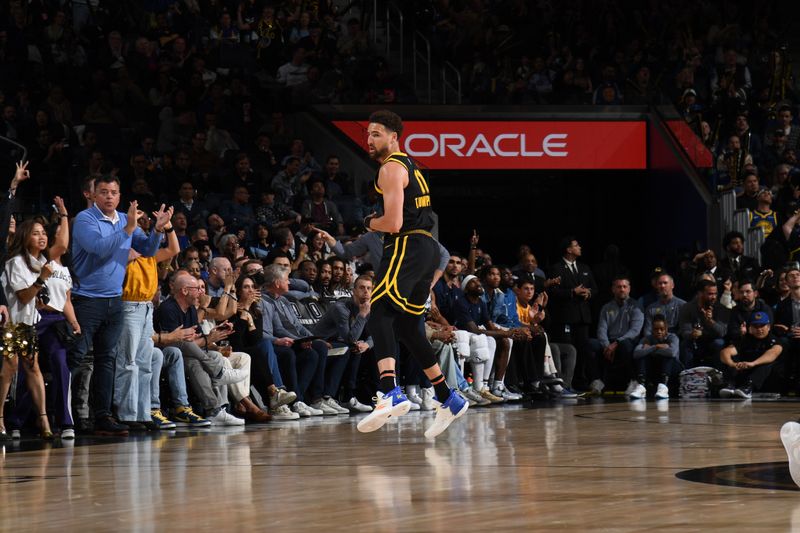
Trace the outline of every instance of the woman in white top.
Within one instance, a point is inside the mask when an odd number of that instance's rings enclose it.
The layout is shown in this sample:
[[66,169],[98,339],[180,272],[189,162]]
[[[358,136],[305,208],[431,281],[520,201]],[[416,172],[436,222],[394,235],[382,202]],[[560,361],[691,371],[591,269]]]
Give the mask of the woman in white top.
[[[35,220],[27,220],[19,224],[9,248],[9,256],[1,278],[3,289],[7,298],[11,323],[27,326],[25,333],[31,340],[36,336],[34,326],[40,319],[36,301],[45,286],[45,282],[53,274],[53,268],[48,265],[44,253],[47,248],[48,241],[47,234],[42,224]],[[45,408],[45,388],[43,379],[38,363],[38,352],[32,349],[26,353],[10,353],[6,356],[0,375],[0,398],[6,399],[13,376],[18,370],[20,357],[29,390],[39,414],[38,421],[43,439],[53,438]],[[0,421],[2,421],[4,401],[0,405]],[[0,437],[5,434],[4,426]]]
[[[37,299],[37,310],[41,318],[35,325],[40,354],[48,361],[52,380],[48,389],[53,408],[52,417],[56,430],[60,429],[61,439],[74,439],[74,429],[70,403],[71,376],[67,363],[67,348],[66,344],[69,334],[80,334],[80,327],[76,319],[70,296],[73,281],[69,269],[62,264],[61,258],[67,252],[69,244],[69,225],[67,211],[61,198],[57,197],[53,200],[56,207],[57,226],[49,228],[49,237],[48,241],[51,245],[46,255],[50,260],[48,265],[52,270],[52,275],[48,278]],[[19,379],[17,386],[17,396],[14,410],[9,419],[9,423],[21,421],[28,417],[32,404],[25,388]]]

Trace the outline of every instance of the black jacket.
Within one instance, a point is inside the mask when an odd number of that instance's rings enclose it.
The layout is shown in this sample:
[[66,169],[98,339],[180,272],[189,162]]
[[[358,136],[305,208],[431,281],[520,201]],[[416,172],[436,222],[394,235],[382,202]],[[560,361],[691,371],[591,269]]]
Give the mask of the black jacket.
[[554,324],[591,324],[592,321],[590,303],[582,297],[575,295],[572,290],[581,285],[591,290],[592,298],[597,297],[597,287],[590,268],[585,264],[576,261],[577,276],[570,271],[565,262],[561,260],[550,268],[548,275],[549,278],[561,277],[561,283],[550,287],[548,291],[550,298],[548,309]]

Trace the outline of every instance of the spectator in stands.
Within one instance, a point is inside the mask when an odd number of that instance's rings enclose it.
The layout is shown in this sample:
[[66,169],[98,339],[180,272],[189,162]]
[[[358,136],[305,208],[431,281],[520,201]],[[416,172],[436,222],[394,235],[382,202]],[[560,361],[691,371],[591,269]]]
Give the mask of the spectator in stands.
[[258,223],[264,224],[271,230],[284,227],[287,227],[300,222],[301,218],[299,214],[293,211],[285,204],[275,200],[276,194],[272,189],[268,189],[261,194],[261,203],[256,210],[256,219]]
[[291,60],[278,68],[276,78],[279,83],[289,88],[302,84],[307,78],[307,73],[310,65],[306,61],[306,50],[299,46],[294,49]]
[[790,150],[787,144],[787,137],[783,128],[777,128],[772,134],[771,141],[765,147],[762,159],[762,168],[767,173],[771,173],[780,163],[784,162],[786,151]]
[[[265,337],[274,343],[280,361],[284,362],[281,367],[281,374],[286,377],[288,388],[296,393],[297,399],[291,409],[302,417],[339,414],[326,404],[319,403],[323,396],[325,370],[328,351],[328,345],[320,339],[308,340],[314,334],[300,323],[294,311],[285,296],[289,289],[289,271],[280,265],[274,264],[265,268],[261,302],[258,306],[262,313]],[[279,348],[291,348],[296,357],[296,367],[287,366],[286,362],[293,363],[290,358],[281,357]],[[305,402],[306,397],[313,404],[318,402],[319,409],[312,407]]]
[[679,361],[679,340],[676,334],[669,331],[666,318],[662,315],[655,315],[652,320],[652,332],[643,336],[633,353],[633,358],[636,369],[635,385],[629,397],[635,400],[644,399],[647,394],[646,385],[651,364],[658,368],[658,385],[655,395],[656,399],[669,399],[668,381],[674,365]]
[[323,170],[316,176],[322,179],[325,186],[326,193],[326,197],[336,202],[342,195],[352,196],[354,193],[354,186],[352,180],[348,174],[341,171],[340,159],[337,155],[332,154],[327,157]]
[[719,269],[719,276],[723,279],[739,280],[744,279],[756,279],[760,273],[760,269],[758,262],[755,258],[744,255],[744,235],[737,231],[731,231],[726,234],[723,239],[723,247],[726,252],[726,257],[720,262]]
[[196,131],[191,138],[191,149],[190,153],[192,166],[203,176],[208,176],[213,174],[216,169],[218,158],[217,154],[213,153],[206,148],[208,137],[205,131]]
[[679,318],[681,309],[687,302],[674,295],[675,282],[672,276],[662,272],[656,279],[656,283],[657,301],[647,306],[644,313],[644,321],[643,334],[645,337],[652,334],[652,322],[656,316],[663,316],[666,322],[669,333],[678,333],[679,329]]
[[94,361],[94,369],[92,377],[96,433],[127,436],[127,429],[112,418],[112,407],[114,380],[114,364],[122,320],[122,287],[129,250],[133,247],[144,255],[154,255],[161,240],[161,230],[169,219],[163,217],[158,220],[151,235],[147,237],[136,225],[137,203],[132,201],[127,214],[118,213],[116,209],[120,200],[119,180],[112,175],[96,179],[95,192],[95,204],[77,215],[73,224],[74,240],[72,250],[74,272],[81,284],[73,290],[73,304],[82,334],[70,350],[70,368],[75,370],[92,351]]
[[795,124],[791,106],[784,105],[779,108],[778,113],[778,121],[767,131],[774,131],[775,135],[771,138],[765,139],[765,144],[770,147],[778,139],[777,130],[783,130],[783,135],[785,147],[789,149],[797,149],[800,138],[800,128]]
[[724,338],[727,333],[727,324],[729,320],[729,311],[717,301],[718,288],[715,282],[708,280],[703,280],[698,285],[695,298],[682,307],[679,316],[679,336],[681,340],[682,362],[687,369],[697,366],[709,366],[720,369],[719,351],[724,347]]
[[249,234],[250,229],[256,222],[255,214],[252,207],[249,203],[250,199],[250,192],[246,186],[242,185],[236,185],[233,190],[232,199],[224,201],[220,207],[219,212],[226,224],[228,228],[235,232],[242,230]]
[[[510,339],[522,340],[528,337],[521,329],[507,329],[501,328],[491,322],[486,304],[482,297],[485,290],[476,276],[470,275],[464,278],[460,287],[465,296],[457,301],[455,325],[459,330],[463,330],[474,335],[484,335],[490,338],[487,355],[472,360],[474,378],[473,386],[483,397],[494,403],[500,402],[504,399],[493,394],[489,388],[488,383],[491,366],[491,359],[508,361],[511,346]],[[503,382],[506,368],[495,368],[495,381]]]
[[795,263],[790,263],[785,272],[785,280],[790,294],[776,305],[775,311],[773,332],[783,338],[787,356],[785,360],[785,374],[786,382],[793,388],[797,388],[800,356],[800,267]]
[[[169,221],[172,215],[172,209],[163,210],[163,204],[156,214],[155,227],[161,227],[167,238],[167,247],[158,249],[152,256],[145,256],[131,250],[126,268],[122,292],[122,326],[120,330],[116,354],[113,401],[119,421],[131,430],[142,431],[151,425],[151,391],[152,363],[154,359],[163,359],[163,354],[154,354],[161,349],[153,347],[153,301],[158,287],[157,264],[171,259],[180,252],[178,240],[173,227]],[[145,213],[137,212],[139,226],[144,230],[149,229],[150,222]]]
[[314,181],[310,186],[310,197],[303,204],[301,211],[302,216],[311,219],[316,227],[337,235],[344,235],[344,226],[342,217],[335,203],[325,198],[326,189],[325,184],[321,181]]
[[708,249],[700,252],[695,255],[690,265],[690,270],[694,279],[703,274],[706,274],[715,280],[719,288],[722,288],[724,280],[731,278],[724,278],[722,270],[719,268],[716,253],[712,250]]
[[[589,327],[591,323],[590,300],[597,289],[592,273],[588,266],[578,261],[582,254],[582,249],[575,237],[567,236],[560,241],[559,250],[562,255],[562,260],[552,266],[549,272],[549,277],[560,279],[560,284],[549,287],[551,325],[549,335],[556,342],[571,344],[577,349],[579,369],[583,369],[589,362],[591,351],[589,344]],[[583,382],[585,386],[589,382]]]
[[765,188],[758,192],[758,204],[756,208],[750,212],[750,228],[754,228],[758,227],[762,228],[763,234],[765,239],[769,237],[774,230],[778,227],[778,222],[779,218],[777,213],[772,208],[773,194],[771,189]]
[[[360,412],[364,409],[355,395],[357,376],[362,354],[372,348],[372,340],[366,328],[370,310],[370,299],[372,291],[372,280],[365,276],[361,276],[354,282],[353,297],[347,300],[338,300],[330,304],[321,318],[311,329],[315,335],[341,349],[347,347],[347,352],[330,358],[326,366],[326,376],[322,402],[344,415],[352,411]],[[344,387],[345,408],[338,402],[339,388]],[[314,405],[318,410],[322,407]]]
[[297,273],[297,277],[301,279],[307,283],[312,287],[314,286],[317,278],[317,264],[314,260],[306,259],[300,263]]
[[747,209],[751,211],[756,210],[758,203],[758,194],[760,190],[760,184],[758,176],[753,172],[749,172],[744,176],[743,189],[741,193],[737,195],[736,206],[737,209]]
[[729,398],[750,399],[754,389],[759,391],[771,372],[773,364],[783,351],[782,345],[770,331],[771,320],[769,315],[761,311],[755,311],[750,316],[747,322],[747,333],[722,350],[720,354],[721,360],[724,366],[724,374],[727,384],[719,392],[721,398]]
[[737,292],[738,296],[736,306],[732,309],[728,326],[727,338],[730,343],[741,338],[746,333],[746,326],[751,316],[756,312],[762,312],[767,315],[772,323],[773,312],[771,307],[763,300],[759,296],[758,292],[753,281],[749,279],[742,279],[738,284],[738,288]]
[[[533,394],[547,394],[563,398],[573,398],[577,396],[574,392],[563,387],[564,383],[557,375],[557,369],[552,371],[546,361],[548,354],[552,355],[544,329],[546,315],[545,310],[548,300],[547,292],[536,294],[534,283],[528,276],[521,276],[515,281],[512,289],[506,295],[508,313],[511,327],[524,327],[529,333],[528,338],[513,341],[511,360],[522,364],[525,381],[530,383]],[[492,393],[507,400],[518,400],[522,397],[504,389],[501,382],[496,383]],[[571,367],[565,369],[571,377],[574,370],[575,359],[562,361]],[[538,382],[538,387],[533,386]]]
[[625,277],[617,277],[612,283],[613,300],[604,305],[600,312],[597,329],[597,339],[591,339],[591,345],[594,356],[590,368],[591,379],[590,392],[599,396],[605,387],[604,378],[607,380],[612,368],[618,376],[630,380],[625,395],[631,397],[637,387],[632,361],[633,353],[644,323],[643,313],[634,300],[630,298],[630,281]]
[[459,276],[461,271],[461,255],[456,252],[451,252],[447,265],[439,280],[436,282],[432,290],[432,302],[431,313],[435,321],[448,326],[456,323],[456,314],[458,307],[458,299],[465,297],[461,288],[461,281]]
[[269,243],[269,227],[263,223],[257,223],[255,227],[254,237],[249,247],[247,248],[249,256],[260,260],[266,258],[269,252],[271,247]]
[[293,205],[296,196],[302,196],[302,192],[305,188],[306,183],[312,175],[312,171],[300,173],[301,163],[301,159],[295,156],[289,156],[284,163],[284,169],[277,173],[272,181],[271,186],[272,191],[276,193],[276,201],[285,205],[289,206]]
[[742,150],[751,155],[754,161],[759,161],[762,150],[762,143],[757,133],[753,132],[750,126],[747,113],[741,112],[736,115],[735,131],[734,132],[740,140]]
[[[230,334],[229,327],[215,327],[206,335],[200,335],[198,328],[199,324],[196,306],[199,300],[199,282],[186,273],[179,273],[174,277],[172,295],[160,305],[156,313],[154,326],[157,332],[162,334],[160,344],[166,344],[165,334],[185,329],[193,329],[196,335],[168,344],[179,349],[184,360],[188,383],[201,403],[205,416],[214,425],[231,426],[244,425],[244,420],[231,415],[226,411],[227,403],[227,385],[244,381],[247,377],[247,370],[232,368],[224,363],[222,354],[214,348],[217,342],[226,339]],[[179,421],[183,418],[191,419],[183,406],[176,409],[175,418]]]
[[215,257],[211,261],[209,269],[208,288],[207,292],[213,298],[222,298],[229,297],[232,293],[235,280],[233,276],[233,269],[230,260],[224,257]]
[[[174,213],[171,223],[179,244],[180,250],[184,250],[190,246],[190,238],[187,232],[188,228],[188,221],[186,215],[182,212]],[[171,207],[169,211],[173,211]]]

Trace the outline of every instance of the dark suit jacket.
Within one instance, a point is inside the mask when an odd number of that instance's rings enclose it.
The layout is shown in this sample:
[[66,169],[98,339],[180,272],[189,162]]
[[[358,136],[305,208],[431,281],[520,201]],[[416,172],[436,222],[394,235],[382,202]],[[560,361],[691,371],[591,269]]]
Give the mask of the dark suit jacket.
[[755,282],[761,270],[757,260],[752,257],[742,255],[739,262],[738,268],[732,258],[726,257],[719,261],[717,272],[723,280],[729,278],[733,280],[739,280],[746,279]]
[[180,200],[173,204],[174,211],[175,213],[180,212],[184,213],[190,226],[201,227],[205,227],[206,223],[206,218],[209,214],[209,211],[204,202],[196,200],[193,203],[191,209],[187,209]]
[[795,325],[793,316],[792,301],[792,297],[788,297],[779,303],[778,303],[775,311],[773,324],[777,325],[779,324],[790,328]]
[[561,285],[553,285],[548,290],[550,300],[548,308],[555,327],[565,324],[591,324],[591,310],[589,302],[582,297],[574,295],[572,289],[582,285],[592,291],[592,298],[597,297],[597,287],[590,268],[586,264],[575,262],[578,272],[577,276],[568,269],[565,262],[561,260],[550,268],[548,274],[548,278],[561,277]]

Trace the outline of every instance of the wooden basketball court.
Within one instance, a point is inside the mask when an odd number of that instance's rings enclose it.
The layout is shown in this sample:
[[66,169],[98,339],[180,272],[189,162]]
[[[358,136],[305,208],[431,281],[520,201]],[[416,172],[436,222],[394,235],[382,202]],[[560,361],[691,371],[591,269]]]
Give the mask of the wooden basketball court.
[[791,481],[778,433],[782,423],[798,416],[800,404],[793,402],[670,401],[666,403],[599,400],[595,403],[555,404],[544,408],[516,405],[471,410],[433,443],[421,436],[433,414],[412,412],[372,434],[359,434],[355,428],[358,417],[329,417],[240,428],[166,432],[121,439],[79,438],[75,444],[46,444],[33,440],[2,444],[0,460],[0,530],[125,531],[195,530],[200,531],[431,531],[582,530],[637,531],[689,530],[778,531],[800,528],[800,492]]

